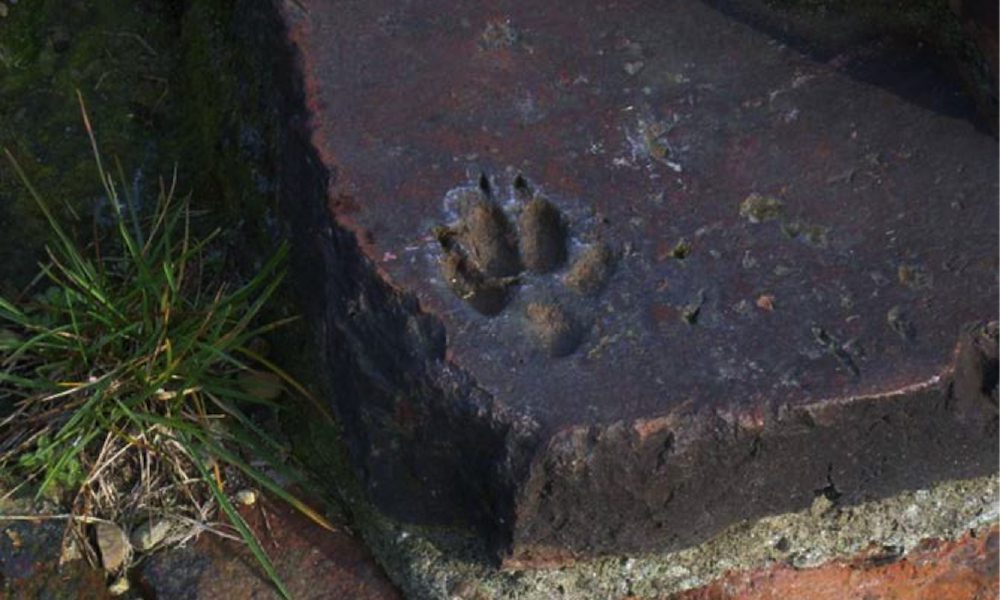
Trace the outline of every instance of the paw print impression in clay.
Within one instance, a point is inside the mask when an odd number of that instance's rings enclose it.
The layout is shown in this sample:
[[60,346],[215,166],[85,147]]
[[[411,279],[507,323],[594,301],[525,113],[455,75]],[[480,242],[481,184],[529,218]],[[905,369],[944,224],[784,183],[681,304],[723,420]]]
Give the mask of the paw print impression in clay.
[[[501,198],[487,174],[481,174],[476,185],[458,187],[446,193],[445,206],[454,222],[435,228],[435,236],[441,248],[440,268],[444,280],[452,292],[483,317],[494,317],[517,310],[516,322],[543,352],[556,359],[573,354],[587,335],[593,298],[599,296],[613,272],[616,260],[614,251],[603,241],[574,242],[570,224],[557,206],[532,186],[524,176],[517,175]],[[532,287],[532,297],[517,301],[520,287]]]

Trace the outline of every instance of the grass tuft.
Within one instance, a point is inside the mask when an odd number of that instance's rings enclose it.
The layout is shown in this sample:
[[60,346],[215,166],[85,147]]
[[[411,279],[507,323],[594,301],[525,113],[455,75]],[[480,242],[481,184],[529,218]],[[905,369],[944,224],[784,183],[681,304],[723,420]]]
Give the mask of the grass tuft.
[[[229,499],[230,479],[254,483],[278,495],[328,529],[330,524],[287,492],[269,474],[271,468],[286,477],[296,476],[282,465],[282,447],[251,418],[254,407],[277,408],[273,393],[261,394],[240,382],[264,379],[287,390],[305,391],[259,352],[254,341],[283,322],[259,324],[261,312],[281,282],[287,250],[283,245],[250,281],[237,281],[227,275],[216,247],[219,231],[195,239],[190,201],[176,198],[174,182],[161,184],[156,203],[143,209],[127,193],[119,164],[117,180],[105,167],[81,96],[81,111],[111,217],[89,244],[79,245],[33,186],[10,151],[4,153],[47,220],[53,235],[39,278],[17,302],[0,298],[0,477],[31,484],[40,494],[68,503],[78,544],[88,545],[86,527],[97,518],[129,526],[157,516],[188,525],[176,542],[213,528],[211,521],[220,509],[284,597],[290,597],[265,552]],[[97,553],[90,548],[85,554],[93,560]]]

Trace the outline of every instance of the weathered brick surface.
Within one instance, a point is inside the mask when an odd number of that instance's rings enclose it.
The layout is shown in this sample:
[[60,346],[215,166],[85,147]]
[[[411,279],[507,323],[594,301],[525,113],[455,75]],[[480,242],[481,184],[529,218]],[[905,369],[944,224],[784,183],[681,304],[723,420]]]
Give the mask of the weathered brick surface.
[[902,558],[885,551],[870,552],[849,561],[837,561],[811,569],[795,569],[785,564],[751,572],[730,574],[707,586],[672,596],[674,600],[912,600],[992,600],[1000,596],[1000,580],[998,576],[998,529],[972,533],[956,542],[928,541]]
[[[329,532],[285,504],[265,498],[253,506],[241,508],[241,512],[275,565],[277,571],[293,598],[304,600],[356,599],[361,600],[397,600],[401,597],[361,541],[342,530]],[[158,600],[220,600],[279,597],[245,545],[210,535],[202,535],[192,546],[154,555],[142,568],[139,577],[143,590]]]
[[[274,564],[279,575],[294,598],[305,600],[399,600],[401,596],[361,541],[344,530],[328,531],[285,504],[265,497],[254,505],[239,508]],[[231,600],[280,598],[245,544],[205,533],[187,546],[160,551],[143,559],[130,574],[132,585],[125,598],[141,597],[162,600]],[[90,568],[84,560],[78,559],[58,565],[65,520],[39,518],[35,520],[0,521],[0,597],[21,600],[105,600],[116,597],[109,593],[105,573]]]
[[[408,521],[478,528],[512,568],[610,552],[643,552],[695,544],[737,520],[807,507],[819,493],[849,503],[947,479],[996,471],[995,360],[961,349],[996,344],[997,268],[997,150],[995,140],[966,120],[972,105],[937,73],[891,42],[856,48],[825,63],[810,59],[696,1],[589,3],[572,6],[533,2],[418,4],[305,1],[280,5],[301,78],[285,99],[290,123],[304,116],[309,127],[289,130],[280,187],[296,236],[300,286],[322,347],[335,403],[369,494],[382,508]],[[556,209],[561,226],[524,223],[532,197],[542,197]],[[567,235],[567,262],[543,241]],[[891,80],[893,93],[865,82]],[[522,261],[542,247],[547,256]]]

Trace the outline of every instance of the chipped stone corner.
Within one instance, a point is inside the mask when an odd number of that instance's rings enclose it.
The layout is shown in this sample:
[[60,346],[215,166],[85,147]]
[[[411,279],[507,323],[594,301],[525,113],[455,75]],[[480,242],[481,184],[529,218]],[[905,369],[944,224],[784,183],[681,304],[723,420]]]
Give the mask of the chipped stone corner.
[[374,513],[362,526],[363,534],[391,576],[409,598],[434,600],[443,599],[518,598],[526,600],[560,598],[589,599],[624,597],[658,598],[711,583],[729,571],[751,570],[781,563],[797,568],[808,568],[868,551],[884,552],[890,549],[894,558],[901,558],[927,539],[957,540],[970,532],[982,532],[1000,525],[1000,476],[992,476],[942,483],[935,486],[853,506],[840,506],[821,495],[810,509],[733,525],[707,542],[681,551],[641,556],[613,556],[577,562],[557,569],[499,570],[485,559],[489,552],[470,539],[457,538],[441,532],[404,525]]

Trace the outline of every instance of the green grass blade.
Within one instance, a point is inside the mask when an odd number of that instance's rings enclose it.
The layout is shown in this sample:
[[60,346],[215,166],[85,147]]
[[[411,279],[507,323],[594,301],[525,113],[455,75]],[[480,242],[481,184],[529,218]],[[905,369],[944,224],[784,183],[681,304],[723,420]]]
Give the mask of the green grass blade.
[[213,455],[236,467],[253,479],[264,488],[286,502],[291,506],[321,526],[331,531],[336,530],[325,518],[279,485],[271,478],[265,475],[242,460],[224,447],[205,438],[203,434],[198,433],[199,439]]
[[[292,600],[292,596],[288,591],[269,558],[261,546],[258,540],[245,521],[239,514],[217,482],[211,475],[206,466],[197,459],[193,462],[219,504],[221,509],[229,519],[232,525],[236,528],[254,556],[283,598],[287,600]],[[198,449],[185,440],[184,445],[191,456],[199,456]]]
[[128,215],[133,229],[133,233],[139,247],[144,247],[145,243],[135,205],[136,200],[129,191],[126,177],[121,163],[119,159],[115,156],[115,165],[121,182]]
[[[14,352],[4,358],[4,363],[10,364],[35,349],[45,349],[55,351],[64,351],[68,349],[73,350],[73,344],[67,341],[65,336],[59,334],[69,333],[72,325],[64,325],[51,329],[43,329],[42,332],[22,342]],[[49,339],[53,339],[61,343],[48,343]]]

